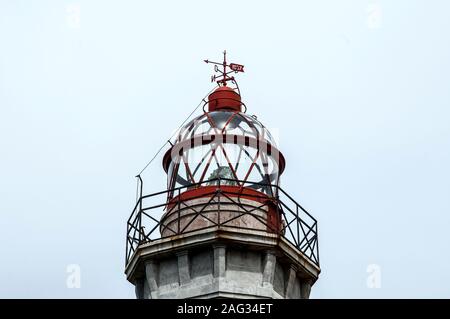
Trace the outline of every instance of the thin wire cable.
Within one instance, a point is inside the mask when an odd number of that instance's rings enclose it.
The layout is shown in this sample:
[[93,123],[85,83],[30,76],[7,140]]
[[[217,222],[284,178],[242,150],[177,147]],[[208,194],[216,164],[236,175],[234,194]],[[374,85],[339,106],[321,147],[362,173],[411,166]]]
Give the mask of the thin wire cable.
[[139,173],[137,176],[140,176],[148,167],[155,159],[158,155],[176,134],[191,117],[203,103],[206,103],[205,98],[217,88],[217,86],[214,87],[214,88],[210,90],[196,107],[182,123],[178,128],[169,138],[160,148],[157,152],[152,158]]
[[136,191],[136,203],[138,201],[139,195],[139,179],[137,180]]

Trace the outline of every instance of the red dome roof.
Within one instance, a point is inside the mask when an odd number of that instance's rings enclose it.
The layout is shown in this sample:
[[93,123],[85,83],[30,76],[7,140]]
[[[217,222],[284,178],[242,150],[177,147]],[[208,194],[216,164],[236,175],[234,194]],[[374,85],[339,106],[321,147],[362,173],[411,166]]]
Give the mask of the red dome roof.
[[225,110],[227,109],[241,112],[242,110],[241,106],[242,104],[240,95],[231,88],[227,86],[222,86],[217,88],[214,92],[209,95],[208,100],[209,108],[209,112],[211,112],[222,109]]

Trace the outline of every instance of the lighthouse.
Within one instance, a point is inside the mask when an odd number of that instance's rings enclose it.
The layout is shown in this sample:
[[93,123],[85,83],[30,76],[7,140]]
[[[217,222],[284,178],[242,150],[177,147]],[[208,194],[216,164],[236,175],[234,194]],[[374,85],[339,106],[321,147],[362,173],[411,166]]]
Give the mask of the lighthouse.
[[320,273],[317,220],[296,201],[295,196],[283,189],[280,180],[287,162],[268,129],[250,111],[257,113],[257,106],[244,104],[235,75],[244,72],[244,65],[228,62],[224,51],[222,62],[204,61],[214,66],[215,75],[210,79],[218,85],[203,101],[203,110],[181,128],[170,142],[162,161],[162,167],[167,175],[167,187],[159,192],[151,194],[143,194],[143,182],[139,175],[140,194],[127,222],[125,273],[128,281],[135,286],[136,297],[141,299],[194,298],[251,298],[300,299],[309,298],[311,289]]

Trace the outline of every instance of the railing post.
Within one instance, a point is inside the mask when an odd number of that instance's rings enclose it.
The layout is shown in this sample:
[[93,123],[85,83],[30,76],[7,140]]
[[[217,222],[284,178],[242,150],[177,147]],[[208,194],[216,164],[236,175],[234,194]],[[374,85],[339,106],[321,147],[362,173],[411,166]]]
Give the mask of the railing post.
[[300,231],[299,233],[300,225],[300,221],[301,223],[299,216],[299,210],[298,212],[299,208],[297,204],[296,207],[296,220],[297,226],[296,224],[297,228],[297,240],[299,250],[300,248],[300,241],[301,243],[300,236]]
[[178,226],[177,230],[178,236],[181,232],[180,226],[181,224],[180,220],[181,216],[181,199],[180,195],[181,193],[179,188],[178,190],[178,194],[177,198],[178,198],[177,202],[178,206],[178,214],[177,212],[178,218],[177,224]]
[[143,181],[140,175],[137,175],[138,181],[140,184],[139,204],[138,221],[138,225],[139,241],[139,245],[142,241],[142,201],[143,183]]
[[318,234],[318,229],[317,222],[315,222],[315,228],[316,244],[316,255],[317,263],[320,267],[319,247]]
[[218,218],[217,222],[218,224],[218,228],[222,227],[221,226],[221,216],[220,212],[221,208],[221,180],[219,177],[218,184],[218,216],[217,214]]
[[128,229],[129,225],[128,227],[128,222],[127,225],[126,240],[126,245],[125,260],[125,266],[127,265],[128,261],[128,235],[129,237]]
[[277,235],[279,236],[283,236],[283,232],[285,232],[285,230],[283,226],[283,217],[281,211],[280,198],[279,200],[278,190],[275,198],[277,211],[276,210],[277,216],[277,221],[279,229],[277,231]]

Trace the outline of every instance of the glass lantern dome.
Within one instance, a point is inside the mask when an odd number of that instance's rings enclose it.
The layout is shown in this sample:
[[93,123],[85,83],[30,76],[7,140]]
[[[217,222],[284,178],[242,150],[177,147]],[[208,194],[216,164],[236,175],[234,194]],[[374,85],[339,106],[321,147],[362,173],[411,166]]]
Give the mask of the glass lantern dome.
[[163,165],[168,175],[168,189],[184,186],[193,187],[197,184],[206,182],[206,185],[217,185],[219,177],[221,185],[227,185],[248,187],[263,193],[268,196],[276,197],[276,189],[270,185],[278,185],[280,176],[284,169],[285,163],[284,157],[278,150],[271,134],[256,118],[239,111],[225,108],[204,113],[191,121],[180,129],[176,139],[172,142],[172,146],[164,156]]

